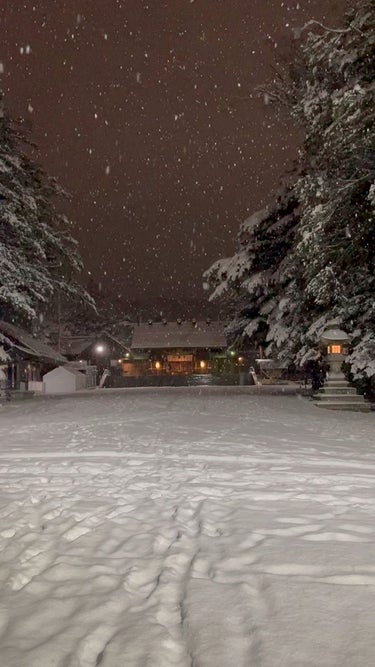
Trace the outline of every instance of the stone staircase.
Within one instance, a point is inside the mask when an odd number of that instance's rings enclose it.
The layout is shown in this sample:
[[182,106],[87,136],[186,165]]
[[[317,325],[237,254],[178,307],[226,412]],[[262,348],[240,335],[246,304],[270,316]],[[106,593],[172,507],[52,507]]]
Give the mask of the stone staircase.
[[314,396],[315,405],[319,407],[334,410],[341,410],[363,412],[370,412],[371,408],[370,404],[366,402],[363,396],[357,393],[356,389],[349,384],[344,378],[336,378],[332,377],[327,380],[325,384]]

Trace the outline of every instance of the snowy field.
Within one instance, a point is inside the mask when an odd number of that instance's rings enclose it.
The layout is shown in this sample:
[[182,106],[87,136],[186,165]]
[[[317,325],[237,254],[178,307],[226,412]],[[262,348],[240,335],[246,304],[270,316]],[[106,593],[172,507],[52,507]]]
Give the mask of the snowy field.
[[375,415],[326,412],[315,407],[308,400],[295,397],[249,395],[246,388],[200,388],[133,389],[9,404],[0,408],[0,665],[4,667],[371,667],[375,662]]

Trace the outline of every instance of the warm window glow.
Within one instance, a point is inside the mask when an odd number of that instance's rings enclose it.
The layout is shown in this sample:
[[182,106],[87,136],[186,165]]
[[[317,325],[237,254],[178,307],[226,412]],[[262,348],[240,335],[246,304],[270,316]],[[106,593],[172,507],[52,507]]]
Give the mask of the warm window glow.
[[328,352],[331,354],[341,354],[341,346],[339,345],[332,345],[328,347]]
[[155,364],[155,369],[158,370],[161,368],[161,365],[159,361],[156,361]]
[[171,355],[167,355],[167,361],[170,362],[192,362],[193,360],[193,355],[191,354],[173,354]]
[[206,367],[206,362],[202,360],[200,362],[200,368],[203,369]]

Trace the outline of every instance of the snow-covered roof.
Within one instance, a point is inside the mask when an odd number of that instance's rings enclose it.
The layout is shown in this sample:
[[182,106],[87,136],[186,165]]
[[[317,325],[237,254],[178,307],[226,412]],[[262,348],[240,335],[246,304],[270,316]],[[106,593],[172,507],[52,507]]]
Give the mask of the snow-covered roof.
[[12,324],[0,320],[0,331],[7,339],[11,348],[13,347],[19,350],[24,354],[44,360],[56,363],[65,363],[67,361],[63,355],[50,346],[33,337],[33,336],[22,329]]
[[78,336],[64,337],[61,342],[62,349],[66,355],[74,356],[78,356],[85,352],[88,348],[104,339],[110,340],[119,347],[125,350],[129,350],[129,336],[126,340],[107,332],[103,331],[99,333],[89,336]]
[[191,321],[183,321],[180,323],[176,322],[153,322],[152,324],[142,323],[134,327],[133,337],[131,349],[144,349],[201,348],[205,349],[212,348],[227,348],[227,341],[224,333],[225,323],[221,322],[211,322],[199,321],[194,323]]
[[58,375],[62,373],[67,373],[71,375],[78,376],[82,376],[82,372],[79,371],[79,370],[69,366],[60,366],[50,371],[43,376],[43,379],[52,375]]
[[71,337],[62,338],[61,342],[61,346],[65,354],[70,355],[78,355],[85,351],[89,347],[96,341],[96,337],[90,336],[75,336]]

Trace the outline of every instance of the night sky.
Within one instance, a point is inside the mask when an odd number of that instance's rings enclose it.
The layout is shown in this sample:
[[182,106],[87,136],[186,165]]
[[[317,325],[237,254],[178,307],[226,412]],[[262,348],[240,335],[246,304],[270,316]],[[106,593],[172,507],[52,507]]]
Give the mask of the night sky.
[[103,288],[132,299],[205,297],[202,287],[202,271],[221,256],[232,253],[239,224],[250,213],[264,205],[283,172],[291,166],[300,140],[294,128],[254,92],[255,87],[271,77],[296,28],[312,18],[337,25],[345,3],[340,0],[138,0],[1,0],[0,14],[1,24],[0,68],[8,108],[13,116],[26,118],[32,126],[32,138],[39,146],[38,160],[73,196],[68,213],[75,222],[74,233],[79,242],[86,270]]

